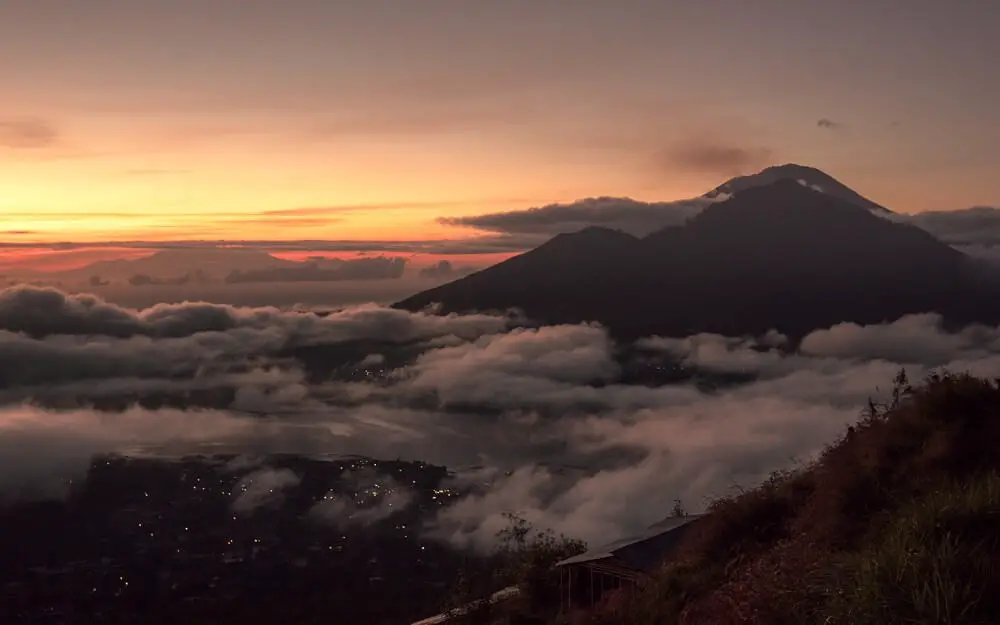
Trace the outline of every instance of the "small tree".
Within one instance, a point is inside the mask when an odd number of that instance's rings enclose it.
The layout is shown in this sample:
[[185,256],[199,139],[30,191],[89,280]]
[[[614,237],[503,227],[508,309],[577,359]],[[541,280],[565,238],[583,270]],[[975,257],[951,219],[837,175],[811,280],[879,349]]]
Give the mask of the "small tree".
[[[869,397],[866,408],[862,411],[862,423],[869,423],[880,419],[886,416],[888,412],[899,408],[904,400],[913,395],[913,389],[909,382],[905,368],[901,368],[893,379],[893,386],[891,392],[891,399],[888,403],[878,402]],[[934,374],[928,378],[930,380],[934,379]]]
[[497,546],[488,558],[467,562],[457,580],[452,595],[446,604],[445,610],[455,615],[457,608],[474,604],[474,608],[460,618],[458,622],[483,623],[496,614],[496,609],[487,601],[491,594],[505,587],[516,586],[520,589],[526,609],[532,614],[545,615],[556,610],[559,602],[559,572],[553,567],[559,561],[586,551],[584,542],[556,534],[550,530],[539,531],[529,522],[518,514],[504,513],[508,525],[497,533]]
[[544,612],[550,607],[559,605],[559,572],[553,567],[556,563],[566,558],[583,553],[587,545],[582,541],[555,534],[552,530],[539,531],[520,515],[507,513],[508,526],[498,533],[499,544],[498,552],[504,565],[500,572],[503,584],[519,586],[532,612]]
[[909,383],[905,368],[901,368],[893,380],[892,399],[890,406],[891,410],[899,407],[905,397],[912,395],[913,391],[912,387]]

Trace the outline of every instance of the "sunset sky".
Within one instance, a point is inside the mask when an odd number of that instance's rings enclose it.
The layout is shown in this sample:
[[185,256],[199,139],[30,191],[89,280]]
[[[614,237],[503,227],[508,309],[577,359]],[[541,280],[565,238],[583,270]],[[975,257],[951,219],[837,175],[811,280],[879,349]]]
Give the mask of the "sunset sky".
[[501,211],[601,194],[660,200],[697,196],[731,176],[785,161],[815,165],[893,210],[907,212],[1000,204],[1000,81],[998,77],[1000,6],[995,0],[678,0],[658,2],[639,0],[169,0],[0,0],[0,230],[7,242],[238,239],[442,239],[475,233],[438,224],[435,218]]

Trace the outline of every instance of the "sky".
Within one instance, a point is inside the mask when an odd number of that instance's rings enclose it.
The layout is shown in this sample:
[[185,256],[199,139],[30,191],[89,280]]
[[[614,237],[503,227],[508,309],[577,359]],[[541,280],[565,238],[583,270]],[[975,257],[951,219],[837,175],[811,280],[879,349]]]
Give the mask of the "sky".
[[791,161],[819,167],[876,201],[902,213],[1000,204],[1000,123],[1000,84],[994,62],[1000,55],[1000,4],[990,0],[837,0],[691,0],[411,1],[397,0],[173,0],[169,2],[122,0],[0,0],[0,233],[10,243],[200,240],[439,240],[476,234],[437,220],[602,196],[626,196],[648,201],[686,198],[701,194],[732,176]]

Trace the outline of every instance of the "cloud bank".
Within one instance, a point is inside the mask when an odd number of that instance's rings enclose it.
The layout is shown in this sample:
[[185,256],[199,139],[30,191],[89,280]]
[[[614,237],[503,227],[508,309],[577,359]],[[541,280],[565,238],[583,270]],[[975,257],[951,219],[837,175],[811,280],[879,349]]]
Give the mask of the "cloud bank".
[[[795,347],[775,332],[759,337],[648,337],[632,345],[615,344],[601,327],[590,325],[531,327],[512,317],[473,315],[444,317],[366,306],[325,315],[268,308],[244,309],[196,302],[129,311],[90,296],[71,296],[52,290],[20,288],[0,293],[0,486],[3,497],[58,496],[72,480],[82,479],[92,454],[270,453],[351,454],[427,461],[455,469],[454,484],[470,491],[426,520],[423,532],[456,545],[486,547],[511,511],[539,525],[598,543],[661,519],[678,497],[692,512],[738,485],[754,485],[773,471],[810,459],[858,417],[869,396],[883,396],[901,366],[915,379],[941,368],[1000,376],[1000,328],[979,325],[948,333],[935,314],[915,315],[884,325],[841,324],[813,332]],[[406,486],[358,474],[354,499],[322,499],[312,513],[319,520],[345,526],[386,522],[413,500]],[[298,487],[295,474],[262,468],[245,475],[231,503],[245,514],[266,505],[278,505]]]

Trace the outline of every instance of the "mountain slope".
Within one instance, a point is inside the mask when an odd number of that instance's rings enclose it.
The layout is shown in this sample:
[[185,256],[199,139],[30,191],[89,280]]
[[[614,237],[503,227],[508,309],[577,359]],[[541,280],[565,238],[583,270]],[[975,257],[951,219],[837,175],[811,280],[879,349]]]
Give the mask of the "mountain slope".
[[713,204],[684,225],[666,228],[641,239],[597,227],[558,237],[532,251],[462,279],[416,295],[396,304],[403,309],[419,309],[437,302],[445,312],[515,308],[542,322],[599,321],[620,335],[679,334],[708,331],[729,334],[759,333],[774,328],[795,336],[819,327],[846,321],[871,323],[894,319],[908,313],[936,311],[961,321],[997,318],[1000,306],[984,298],[967,273],[968,258],[920,229],[877,217],[866,207],[784,178],[770,184],[751,186],[736,192],[733,198]]
[[685,255],[685,260],[697,259],[699,268],[714,263],[718,271],[770,271],[782,275],[808,272],[818,275],[842,274],[856,279],[860,272],[905,273],[951,270],[964,263],[964,256],[921,229],[874,217],[868,209],[824,192],[818,192],[789,179],[781,179],[768,185],[751,187],[737,193],[729,200],[711,205],[682,227],[663,229],[644,238],[642,243],[653,255],[664,252]]
[[447,284],[422,292],[395,305],[401,308],[416,310],[437,303],[442,305],[445,312],[475,310],[505,310],[509,308],[522,308],[531,315],[541,314],[541,318],[565,320],[580,320],[575,310],[593,310],[615,285],[619,265],[638,253],[640,240],[623,232],[592,226],[575,233],[558,235],[535,249]]

